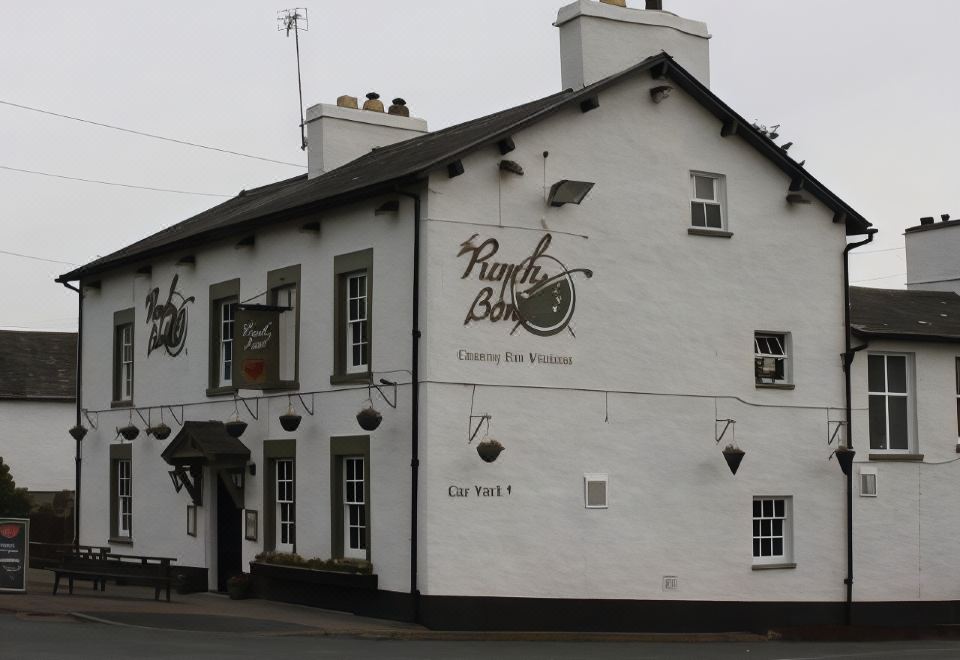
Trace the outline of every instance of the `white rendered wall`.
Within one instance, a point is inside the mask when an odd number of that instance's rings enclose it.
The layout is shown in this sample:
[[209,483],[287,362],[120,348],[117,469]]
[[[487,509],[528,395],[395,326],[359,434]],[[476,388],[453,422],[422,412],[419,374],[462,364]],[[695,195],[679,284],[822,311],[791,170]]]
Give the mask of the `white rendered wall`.
[[11,469],[11,474],[18,487],[24,487],[32,491],[74,490],[75,443],[66,431],[75,424],[75,404],[71,402],[51,402],[0,400],[0,424],[4,430],[3,438],[0,442],[0,456]]
[[[308,416],[294,399],[303,421],[296,433],[283,432],[277,417],[287,410],[287,396],[259,403],[259,420],[253,420],[241,405],[241,417],[250,424],[242,438],[258,468],[256,476],[247,476],[245,499],[248,508],[260,511],[259,542],[244,542],[244,563],[263,548],[263,440],[294,438],[297,442],[297,552],[306,557],[331,557],[329,437],[364,434],[354,418],[368,394],[364,386],[332,386],[334,256],[373,247],[373,287],[372,366],[377,375],[400,381],[399,404],[393,411],[374,392],[375,405],[384,415],[383,423],[370,437],[372,488],[372,558],[382,589],[405,591],[409,586],[409,426],[410,294],[412,278],[412,203],[403,199],[398,214],[374,216],[374,210],[385,199],[372,199],[368,202],[317,217],[323,226],[319,235],[297,230],[309,217],[257,233],[254,248],[234,249],[235,240],[196,249],[196,266],[175,266],[179,253],[153,261],[152,276],[134,276],[135,266],[104,277],[100,292],[87,290],[84,313],[84,407],[98,412],[98,430],[90,432],[84,442],[82,544],[106,545],[109,534],[109,445],[116,442],[114,429],[127,423],[130,414],[126,409],[110,410],[112,374],[112,328],[114,311],[133,307],[136,313],[134,405],[141,408],[186,403],[183,414],[187,420],[225,420],[235,412],[232,396],[208,397],[209,285],[239,277],[241,281],[240,301],[252,298],[267,289],[267,271],[301,264],[300,392],[317,392],[315,417]],[[198,537],[186,535],[187,492],[175,493],[160,453],[180,429],[165,411],[165,421],[174,429],[170,439],[161,442],[141,434],[133,443],[133,546],[120,546],[133,553],[177,557],[181,565],[209,566],[215,584],[215,486],[205,470],[205,500],[198,512]],[[149,328],[144,319],[144,299],[151,288],[158,285],[164,298],[174,274],[179,275],[178,290],[197,299],[189,305],[187,347],[176,359],[159,350],[146,357]],[[255,396],[261,393],[243,390],[241,396]],[[134,423],[143,426],[135,413]]]
[[[719,121],[679,91],[658,106],[649,100],[650,77],[639,76],[600,94],[600,108],[584,114],[575,106],[515,135],[516,150],[505,156],[523,166],[524,177],[500,172],[494,145],[464,159],[465,174],[451,180],[441,172],[432,177],[426,243],[428,247],[426,365],[428,411],[424,484],[423,589],[425,594],[654,599],[841,601],[844,593],[844,481],[826,446],[827,420],[842,419],[843,276],[844,229],[820,203],[792,208],[784,199],[790,180],[738,138],[721,138]],[[500,240],[499,262],[521,262],[548,230],[554,239],[548,251],[568,268],[591,268],[591,280],[576,274],[576,309],[569,333],[540,338],[506,323],[463,322],[481,284],[474,275],[461,279],[469,260],[457,256],[460,245],[476,233],[475,245],[492,236]],[[793,496],[796,569],[752,571],[751,501],[754,495]],[[731,238],[690,235],[690,170],[725,174]],[[795,390],[757,389],[753,380],[753,335],[756,330],[792,332]],[[507,447],[495,464],[481,463],[465,431],[473,395],[474,414],[492,413],[490,433]],[[736,419],[736,441],[747,453],[737,476],[731,475],[714,440],[715,418]],[[547,207],[543,188],[563,178],[597,183],[580,206]],[[573,359],[569,366],[459,360],[461,350],[493,354],[541,352]],[[583,474],[609,474],[609,509],[584,509]],[[511,486],[510,496],[477,498],[475,486]],[[679,577],[679,591],[663,592],[660,580],[667,575]],[[467,488],[468,497],[451,496],[450,486]]]
[[905,233],[905,240],[907,264],[907,289],[949,291],[960,292],[960,224],[949,224],[935,223],[932,228],[919,231],[909,231]]
[[646,58],[666,51],[706,86],[710,86],[709,63],[709,34],[705,23],[679,17],[669,12],[624,8],[589,0],[579,0],[560,9],[555,25],[559,28],[560,38],[562,87],[577,89],[624,70]]
[[[854,465],[855,577],[855,599],[863,600],[955,600],[960,592],[960,579],[951,560],[960,537],[960,513],[953,504],[960,467],[956,450],[958,443],[956,373],[956,359],[960,354],[960,346],[939,343],[871,340],[867,350],[858,354],[853,369],[854,448],[857,452]],[[867,383],[867,355],[871,352],[907,353],[913,359],[916,414],[913,420],[917,449],[923,456],[923,462],[895,462],[870,460]],[[877,471],[877,497],[860,497],[859,471],[865,467]]]

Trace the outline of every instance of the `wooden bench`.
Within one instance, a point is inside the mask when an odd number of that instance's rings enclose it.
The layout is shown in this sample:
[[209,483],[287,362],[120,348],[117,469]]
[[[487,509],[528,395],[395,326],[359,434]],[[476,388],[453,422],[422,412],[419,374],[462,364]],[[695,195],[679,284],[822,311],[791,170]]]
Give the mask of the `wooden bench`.
[[51,543],[35,542],[31,541],[29,545],[30,568],[49,569],[60,565],[64,554],[71,553],[95,554],[102,555],[112,552],[109,546],[97,546]]
[[171,564],[177,559],[162,557],[152,557],[132,555],[86,553],[71,553],[63,553],[60,565],[49,569],[55,572],[53,595],[57,594],[61,577],[67,577],[69,593],[73,594],[73,584],[75,579],[93,579],[95,589],[99,583],[100,591],[105,591],[106,580],[112,580],[124,584],[134,584],[155,587],[155,600],[159,600],[161,590],[165,589],[167,602],[170,602]]

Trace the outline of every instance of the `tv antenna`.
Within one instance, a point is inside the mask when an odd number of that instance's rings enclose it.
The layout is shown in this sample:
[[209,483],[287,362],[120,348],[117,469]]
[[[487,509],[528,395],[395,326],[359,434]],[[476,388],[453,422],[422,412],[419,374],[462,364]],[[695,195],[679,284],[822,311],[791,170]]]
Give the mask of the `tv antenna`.
[[302,84],[301,79],[299,43],[299,30],[308,31],[307,8],[293,8],[278,11],[277,21],[278,25],[278,31],[286,31],[286,37],[290,36],[292,31],[295,38],[297,62],[298,85],[300,109],[301,149],[306,151],[307,145],[303,108]]

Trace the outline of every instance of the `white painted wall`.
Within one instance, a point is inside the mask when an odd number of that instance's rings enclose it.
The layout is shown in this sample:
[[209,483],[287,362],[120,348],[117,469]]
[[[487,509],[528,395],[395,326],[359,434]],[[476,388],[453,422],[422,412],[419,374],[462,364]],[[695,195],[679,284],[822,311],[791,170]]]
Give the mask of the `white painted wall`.
[[[600,94],[600,108],[583,115],[576,106],[515,135],[517,150],[506,156],[524,166],[525,177],[499,173],[495,146],[464,158],[465,174],[451,180],[442,172],[431,178],[428,235],[426,372],[428,409],[424,493],[424,593],[496,596],[734,600],[842,600],[844,569],[844,481],[835,463],[828,462],[827,419],[842,419],[842,228],[819,203],[794,209],[784,202],[789,180],[738,138],[721,138],[719,122],[681,92],[657,106],[649,100],[650,76],[639,76]],[[577,300],[572,334],[537,337],[506,323],[463,323],[481,282],[461,278],[468,260],[457,256],[459,245],[475,233],[500,240],[500,260],[515,263],[528,256],[547,229],[554,236],[549,252],[569,268],[592,268],[594,277],[575,276]],[[754,495],[793,496],[796,569],[752,571],[751,501]],[[726,175],[730,238],[689,235],[691,169]],[[793,332],[795,391],[755,388],[752,339],[755,329]],[[475,414],[492,413],[491,434],[507,447],[497,463],[483,464],[466,438],[472,395]],[[461,349],[494,354],[541,352],[573,358],[570,366],[468,362],[457,359]],[[732,477],[713,438],[715,417],[736,419],[736,441],[747,453],[738,475]],[[544,203],[544,186],[563,178],[596,182],[582,205],[551,208]],[[583,474],[608,473],[611,505],[606,511],[584,509]],[[512,485],[510,497],[451,497],[449,487]],[[679,591],[661,591],[664,575],[679,576]]]
[[960,224],[937,223],[919,231],[908,231],[904,234],[907,260],[907,289],[949,291],[960,293],[960,262],[957,257],[960,252]]
[[75,405],[71,402],[55,402],[0,400],[0,428],[5,429],[0,442],[0,456],[11,469],[11,473],[18,487],[24,487],[32,491],[49,491],[74,490],[74,465],[75,443],[66,431],[75,423]]
[[[956,359],[960,354],[960,347],[946,343],[870,340],[868,349],[858,354],[853,369],[855,476],[854,488],[855,550],[855,592],[857,600],[955,600],[960,592],[960,579],[951,563],[951,556],[960,536],[960,513],[951,505],[960,469],[956,447],[958,443],[956,373]],[[917,449],[923,456],[923,462],[884,462],[870,460],[866,356],[871,352],[905,353],[911,356],[915,367],[914,391],[916,404],[915,427]],[[860,497],[859,474],[864,466],[877,471],[877,498]]]

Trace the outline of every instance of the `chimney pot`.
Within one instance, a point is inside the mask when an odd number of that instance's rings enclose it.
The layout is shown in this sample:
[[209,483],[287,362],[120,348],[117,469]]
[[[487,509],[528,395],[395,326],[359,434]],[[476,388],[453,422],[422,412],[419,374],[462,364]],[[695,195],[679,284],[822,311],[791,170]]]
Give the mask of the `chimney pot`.
[[375,92],[371,92],[366,95],[367,101],[364,102],[363,109],[366,110],[383,113],[384,109],[383,103],[379,99],[379,94]]
[[626,0],[600,0],[601,3],[606,4],[622,7],[626,7]]
[[646,10],[653,10],[662,11],[663,9],[662,4],[662,0],[646,0]]
[[921,225],[928,225],[933,224],[934,220],[935,219],[931,216],[932,217],[921,217],[920,222]]
[[358,109],[358,98],[348,95],[343,95],[337,98],[337,106],[347,108]]
[[950,219],[950,214],[941,214],[941,221],[944,222],[948,222]]
[[406,101],[402,98],[399,97],[392,100],[392,104],[388,110],[388,114],[409,117],[410,113],[409,108],[406,107]]

